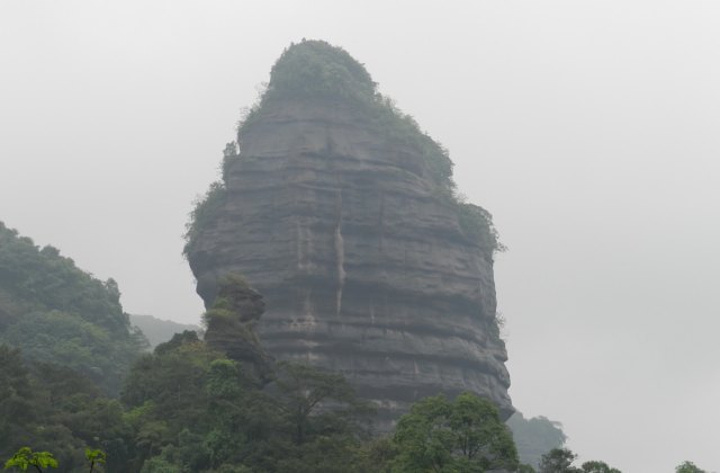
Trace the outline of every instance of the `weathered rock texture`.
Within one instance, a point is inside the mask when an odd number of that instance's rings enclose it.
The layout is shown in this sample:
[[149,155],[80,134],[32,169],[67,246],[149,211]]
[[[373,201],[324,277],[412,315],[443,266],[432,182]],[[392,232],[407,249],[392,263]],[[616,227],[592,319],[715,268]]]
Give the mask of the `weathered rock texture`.
[[218,279],[230,272],[242,274],[264,297],[268,307],[257,328],[266,350],[278,359],[303,360],[344,374],[362,397],[376,402],[384,419],[394,419],[418,399],[443,392],[451,396],[468,389],[496,401],[505,419],[513,411],[507,391],[509,384],[505,347],[498,335],[492,252],[464,233],[459,223],[457,204],[437,189],[416,147],[382,134],[369,116],[341,99],[306,98],[266,101],[259,117],[243,129],[240,156],[226,168],[226,198],[217,210],[217,217],[199,232],[187,254],[198,283],[197,290],[209,307],[216,296]]

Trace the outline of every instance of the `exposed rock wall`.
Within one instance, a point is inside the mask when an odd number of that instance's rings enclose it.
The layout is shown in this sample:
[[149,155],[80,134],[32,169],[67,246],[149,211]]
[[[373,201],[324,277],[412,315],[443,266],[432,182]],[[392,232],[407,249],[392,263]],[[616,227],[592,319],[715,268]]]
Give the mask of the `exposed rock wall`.
[[259,323],[258,332],[269,353],[278,358],[304,360],[342,373],[354,384],[361,396],[374,401],[392,418],[418,398],[443,392],[453,395],[467,389],[486,396],[497,403],[506,418],[512,411],[504,343],[497,337],[496,308],[492,255],[462,233],[455,205],[437,192],[413,147],[379,137],[369,121],[342,102],[285,101],[266,105],[261,118],[244,132],[239,159],[227,169],[227,199],[217,219],[199,235],[189,256],[200,294],[209,306],[216,295],[218,278],[230,272],[240,273],[265,296],[267,311]]

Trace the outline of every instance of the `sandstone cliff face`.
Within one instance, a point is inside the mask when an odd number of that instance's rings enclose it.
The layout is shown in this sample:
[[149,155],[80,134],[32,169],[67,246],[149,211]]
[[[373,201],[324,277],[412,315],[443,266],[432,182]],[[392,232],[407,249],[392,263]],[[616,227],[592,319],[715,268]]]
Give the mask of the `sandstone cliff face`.
[[226,193],[214,219],[199,231],[187,254],[201,295],[209,307],[217,292],[217,282],[224,274],[239,273],[264,296],[268,308],[256,327],[267,352],[276,358],[303,361],[344,374],[363,398],[376,402],[384,419],[394,419],[418,399],[443,392],[451,396],[468,389],[496,401],[506,419],[511,413],[505,346],[497,334],[492,252],[467,235],[459,223],[457,204],[440,193],[416,147],[378,132],[372,118],[345,100],[307,98],[267,101],[258,117],[242,131],[240,156],[226,168]]

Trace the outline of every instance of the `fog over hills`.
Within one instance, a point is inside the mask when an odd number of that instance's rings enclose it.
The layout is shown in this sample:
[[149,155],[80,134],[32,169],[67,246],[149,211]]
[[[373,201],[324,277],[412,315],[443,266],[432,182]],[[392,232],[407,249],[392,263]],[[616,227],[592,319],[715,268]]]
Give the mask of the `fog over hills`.
[[384,92],[450,151],[457,183],[470,200],[491,209],[503,243],[510,248],[495,263],[499,311],[505,316],[512,401],[528,416],[543,415],[562,422],[571,448],[587,459],[600,458],[628,473],[668,471],[687,458],[708,470],[720,470],[714,431],[720,417],[714,406],[720,392],[716,363],[720,350],[712,338],[718,326],[715,283],[720,262],[720,227],[714,218],[719,204],[720,102],[720,5],[713,1],[616,1],[423,2],[271,1],[256,5],[237,2],[131,2],[1,2],[0,7],[0,125],[4,131],[0,144],[0,219],[40,245],[53,244],[101,280],[117,279],[124,311],[198,325],[203,307],[182,252],[184,227],[193,201],[218,175],[217,165],[244,107],[252,104],[276,57],[292,42],[318,37],[348,50],[370,70]]

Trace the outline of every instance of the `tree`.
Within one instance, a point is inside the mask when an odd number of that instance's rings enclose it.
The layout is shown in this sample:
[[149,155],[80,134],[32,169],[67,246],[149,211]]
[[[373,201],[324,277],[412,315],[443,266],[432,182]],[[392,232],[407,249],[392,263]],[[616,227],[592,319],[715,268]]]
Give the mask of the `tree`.
[[283,412],[293,431],[294,442],[299,445],[307,441],[309,436],[323,431],[328,432],[345,430],[354,412],[365,407],[357,401],[354,391],[342,375],[326,373],[308,365],[295,363],[281,362],[278,366],[276,383],[277,393],[275,397],[278,409]]
[[589,461],[582,464],[582,472],[587,473],[621,473],[620,470],[611,467],[604,462],[600,461]]
[[578,456],[566,448],[556,448],[542,456],[537,473],[578,473],[583,471],[571,465]]
[[696,466],[693,462],[687,461],[676,467],[676,473],[706,473],[705,471]]
[[21,471],[27,471],[29,467],[33,467],[40,473],[42,473],[42,468],[46,468],[50,467],[54,468],[58,468],[58,463],[52,454],[46,451],[37,452],[33,452],[30,447],[21,447],[5,464],[5,469],[12,468],[17,468]]
[[410,413],[403,416],[398,423],[394,438],[400,454],[393,461],[392,472],[403,473],[435,472],[440,473],[471,473],[503,468],[513,470],[518,467],[517,453],[510,432],[500,420],[497,409],[492,402],[465,391],[452,402],[448,401],[443,395],[426,398],[413,405]]
[[106,464],[107,456],[105,452],[99,449],[95,449],[85,448],[85,454],[86,458],[90,465],[89,473],[93,473],[96,464]]
[[582,464],[581,469],[572,465],[573,461],[578,457],[572,451],[566,448],[556,448],[543,455],[539,466],[538,473],[623,473],[619,470],[611,467],[604,462],[600,461],[588,461]]

